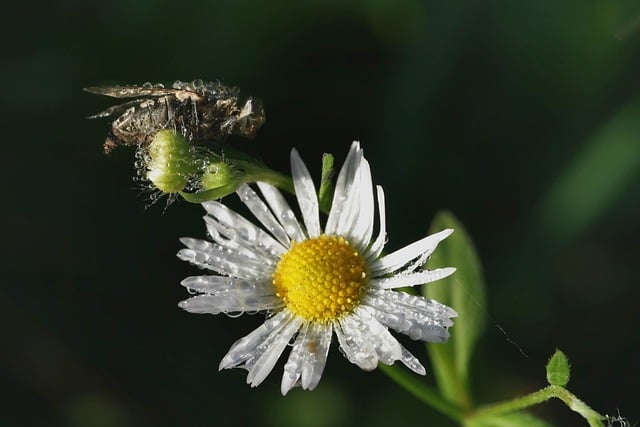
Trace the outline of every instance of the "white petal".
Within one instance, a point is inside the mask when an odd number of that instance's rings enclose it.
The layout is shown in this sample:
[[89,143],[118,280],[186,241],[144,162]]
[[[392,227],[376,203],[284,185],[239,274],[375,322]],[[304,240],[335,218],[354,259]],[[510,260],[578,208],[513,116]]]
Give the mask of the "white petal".
[[396,360],[400,360],[412,369],[420,370],[412,359],[407,356],[406,352],[396,339],[390,334],[387,328],[374,317],[375,310],[361,306],[352,314],[341,319],[335,329],[342,349],[348,360],[365,370],[373,370],[377,365],[378,361],[387,364],[393,364]]
[[365,255],[370,264],[381,254],[386,241],[386,220],[385,201],[383,188],[380,186],[376,186],[377,194],[379,217],[379,231],[376,239],[367,250],[366,255]]
[[283,253],[288,249],[267,233],[240,215],[218,202],[212,201],[202,204],[209,215],[233,234],[232,236],[224,236],[230,239],[235,240],[239,239],[245,242],[251,243],[260,247],[269,248],[279,248],[279,253]]
[[443,268],[431,270],[424,270],[416,273],[402,274],[398,274],[391,277],[372,279],[369,284],[373,287],[385,289],[392,289],[402,287],[406,287],[425,284],[431,282],[436,281],[449,276],[454,273],[457,269],[450,267],[446,268]]
[[269,318],[264,323],[248,335],[235,342],[220,363],[219,370],[240,367],[250,369],[253,365],[258,356],[264,352],[266,346],[269,345],[269,340],[273,340],[273,336],[293,320],[295,316],[289,310],[284,310]]
[[446,229],[426,237],[407,246],[383,257],[373,263],[371,267],[373,276],[376,277],[393,272],[401,268],[416,258],[428,256],[434,251],[438,244],[452,233],[453,229]]
[[304,345],[300,345],[304,341],[308,331],[309,324],[307,323],[302,326],[299,331],[293,348],[284,367],[284,371],[281,383],[281,392],[283,396],[285,395],[293,388],[300,385],[300,378],[302,375],[302,369],[301,367],[304,360],[304,352],[305,350]]
[[319,209],[316,190],[313,183],[311,176],[306,166],[301,159],[295,147],[291,152],[291,164],[292,174],[296,195],[302,214],[304,223],[306,227],[307,233],[310,238],[318,237],[321,233],[319,218]]
[[406,348],[402,347],[402,355],[400,361],[406,366],[414,372],[420,375],[425,375],[426,371],[424,367],[415,356],[413,356]]
[[358,184],[353,189],[356,193],[357,207],[355,208],[356,214],[354,218],[354,222],[350,230],[345,234],[355,246],[364,250],[369,246],[372,238],[375,213],[375,204],[373,192],[373,186],[369,162],[362,158],[356,178]]
[[230,229],[216,220],[214,217],[208,215],[203,217],[210,240],[222,247],[227,248],[242,253],[248,257],[256,259],[265,255],[265,252],[253,242],[245,241],[241,238],[235,230]]
[[289,390],[297,385],[301,385],[303,389],[312,390],[316,387],[320,380],[325,366],[331,340],[332,332],[332,325],[310,324],[302,328],[297,337],[294,347],[284,368],[284,372],[282,380],[281,389],[282,394],[285,395]]
[[358,142],[354,141],[337,178],[331,208],[325,229],[326,234],[342,235],[345,236],[350,227],[357,210],[357,206],[354,199],[357,194],[353,190],[355,180],[363,155]]
[[250,258],[271,260],[270,264],[277,264],[282,256],[285,252],[285,248],[277,241],[264,233],[265,238],[260,240],[260,242],[253,242],[243,239],[236,231],[231,229],[219,222],[213,216],[205,216],[204,219],[207,230],[212,241],[225,248],[242,253]]
[[290,238],[298,242],[300,242],[306,239],[306,237],[294,213],[278,189],[272,185],[262,182],[258,182],[257,184],[270,207]]
[[291,338],[300,327],[303,321],[288,310],[283,310],[265,321],[265,323],[251,333],[236,342],[222,360],[219,366],[219,370],[237,367],[243,368],[249,371],[247,382],[254,387],[262,382],[273,368],[275,363]]
[[181,281],[181,285],[192,291],[195,291],[203,293],[214,294],[228,291],[241,290],[248,293],[252,293],[256,295],[275,295],[275,289],[270,280],[256,281],[251,281],[228,277],[211,275],[195,276],[188,277]]
[[179,251],[177,255],[179,259],[189,262],[199,267],[211,270],[223,275],[231,276],[251,280],[259,280],[271,274],[273,267],[269,260],[260,260],[247,257],[245,254],[221,247],[212,243],[203,240],[188,238],[181,238],[180,240],[187,248]]
[[236,192],[242,201],[265,228],[268,231],[282,244],[285,246],[290,246],[290,240],[282,225],[278,222],[269,208],[248,185],[244,184],[237,189]]
[[380,362],[389,365],[402,358],[402,349],[399,343],[390,333],[387,328],[376,319],[373,314],[373,310],[368,309],[362,306],[358,306],[353,314],[362,322],[363,331],[366,336],[373,344]]
[[400,292],[385,290],[370,290],[369,294],[364,297],[364,304],[373,309],[374,316],[385,325],[416,340],[432,342],[445,342],[449,337],[448,327],[453,324],[452,317],[456,317],[457,313],[451,308],[432,300]]
[[378,358],[375,349],[370,341],[363,333],[361,323],[351,319],[355,316],[347,316],[339,321],[333,326],[341,348],[345,356],[350,362],[355,364],[362,369],[366,371],[374,370],[377,366],[378,362]]
[[267,341],[271,341],[265,348],[263,354],[255,362],[249,371],[247,378],[247,383],[254,387],[258,386],[268,375],[272,370],[275,364],[291,339],[301,326],[302,322],[302,318],[296,317],[281,330],[272,334]]
[[333,327],[329,325],[316,324],[311,325],[304,344],[306,350],[306,354],[302,369],[302,389],[313,390],[319,382],[324,369],[331,341]]
[[244,292],[237,290],[231,290],[215,294],[202,294],[180,302],[178,306],[187,311],[193,313],[206,313],[210,314],[229,313],[255,312],[276,309],[282,307],[282,300],[274,295],[259,295],[249,292]]

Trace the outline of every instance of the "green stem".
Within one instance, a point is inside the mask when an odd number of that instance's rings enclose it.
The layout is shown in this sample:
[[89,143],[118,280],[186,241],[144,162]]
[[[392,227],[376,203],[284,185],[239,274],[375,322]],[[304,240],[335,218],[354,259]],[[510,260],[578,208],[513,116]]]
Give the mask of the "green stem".
[[248,182],[253,182],[262,181],[273,185],[292,194],[295,192],[292,178],[288,176],[265,167],[255,165],[257,164],[244,161],[237,161],[235,162],[246,171],[248,175]]
[[573,394],[564,388],[556,385],[549,385],[539,391],[507,401],[482,407],[472,413],[467,419],[472,419],[488,418],[523,409],[546,401],[552,398],[557,398],[563,401],[570,409],[579,414],[586,419],[590,426],[595,427],[603,427],[604,425],[601,421],[606,418],[592,409]]
[[414,376],[399,368],[395,365],[389,365],[379,364],[379,369],[381,370],[394,381],[403,388],[421,401],[435,409],[441,413],[456,421],[461,421],[463,417],[462,413],[456,406],[442,398],[435,389],[425,384]]

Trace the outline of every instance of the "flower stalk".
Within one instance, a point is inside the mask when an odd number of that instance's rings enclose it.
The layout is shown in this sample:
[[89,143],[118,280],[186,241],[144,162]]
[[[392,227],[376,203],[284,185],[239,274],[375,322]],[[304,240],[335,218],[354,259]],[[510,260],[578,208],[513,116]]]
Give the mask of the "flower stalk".
[[563,387],[555,385],[549,385],[541,390],[503,402],[487,405],[476,410],[466,417],[466,421],[476,421],[494,418],[501,415],[521,410],[546,401],[552,398],[557,398],[564,402],[571,410],[581,415],[588,423],[592,427],[604,427],[603,421],[606,417],[593,410],[584,402],[578,398],[572,393]]

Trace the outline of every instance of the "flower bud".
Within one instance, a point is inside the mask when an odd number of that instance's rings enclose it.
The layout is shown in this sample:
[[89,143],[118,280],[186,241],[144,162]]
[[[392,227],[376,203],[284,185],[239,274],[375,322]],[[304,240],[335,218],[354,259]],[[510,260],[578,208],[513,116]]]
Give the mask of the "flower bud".
[[568,384],[570,376],[570,366],[567,356],[561,351],[556,349],[555,353],[552,356],[547,364],[546,369],[547,379],[549,384],[564,387]]
[[239,186],[238,174],[230,164],[223,162],[212,162],[207,165],[202,175],[200,183],[202,189],[209,190],[228,186],[237,183]]
[[215,161],[208,164],[202,168],[198,190],[194,192],[180,192],[180,195],[187,201],[194,203],[202,203],[207,201],[220,199],[234,192],[245,182],[246,174],[242,169],[235,166],[231,163],[220,161]]
[[190,144],[184,137],[169,130],[162,130],[157,133],[147,147],[148,155],[148,159],[146,176],[159,190],[165,193],[171,193],[183,190],[187,185],[191,176],[197,171],[196,160],[191,150]]

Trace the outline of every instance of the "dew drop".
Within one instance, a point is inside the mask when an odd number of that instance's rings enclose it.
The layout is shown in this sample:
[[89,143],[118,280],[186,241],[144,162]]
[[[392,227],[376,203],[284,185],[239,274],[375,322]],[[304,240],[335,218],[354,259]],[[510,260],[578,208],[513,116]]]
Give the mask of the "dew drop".
[[243,315],[245,313],[242,311],[238,311],[240,312],[227,312],[225,313],[228,317],[233,318],[237,318]]

